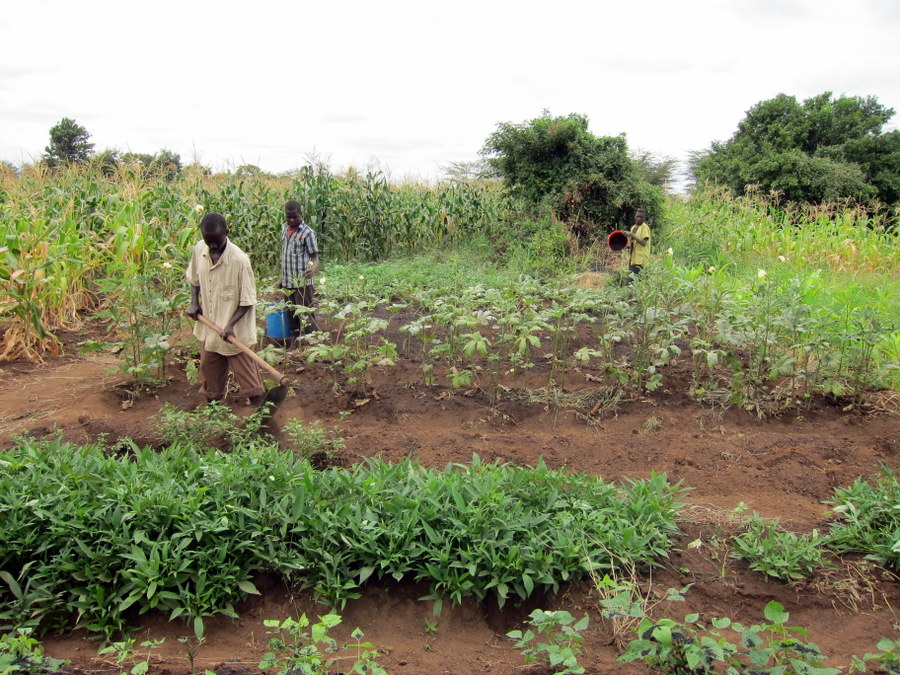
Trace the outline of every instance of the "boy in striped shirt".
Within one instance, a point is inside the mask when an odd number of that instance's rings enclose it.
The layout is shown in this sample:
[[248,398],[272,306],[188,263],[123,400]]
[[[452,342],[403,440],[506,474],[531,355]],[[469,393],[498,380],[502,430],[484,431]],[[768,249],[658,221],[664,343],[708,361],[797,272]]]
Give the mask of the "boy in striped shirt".
[[[276,287],[284,290],[287,301],[294,305],[312,309],[314,305],[314,292],[313,277],[318,272],[319,262],[316,234],[302,219],[300,206],[298,202],[292,200],[285,203],[285,223],[281,235],[281,278]],[[313,311],[298,317],[289,312],[292,335],[301,333],[306,334],[319,330]]]

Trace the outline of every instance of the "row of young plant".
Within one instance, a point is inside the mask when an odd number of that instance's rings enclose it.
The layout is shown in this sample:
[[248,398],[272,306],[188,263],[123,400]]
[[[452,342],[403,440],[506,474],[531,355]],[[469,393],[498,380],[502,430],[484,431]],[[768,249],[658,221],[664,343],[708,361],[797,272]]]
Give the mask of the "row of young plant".
[[[677,358],[691,363],[691,394],[699,403],[746,406],[762,415],[796,403],[807,404],[822,393],[858,402],[870,390],[900,388],[900,334],[897,330],[897,300],[888,283],[880,294],[854,281],[835,289],[819,272],[800,278],[787,266],[753,270],[688,268],[666,256],[630,287],[613,275],[602,289],[582,289],[570,283],[571,277],[542,279],[487,262],[486,245],[374,264],[329,264],[318,285],[320,325],[327,329],[306,343],[301,358],[327,364],[336,390],[349,389],[366,396],[376,371],[408,358],[418,363],[422,384],[483,389],[495,405],[505,388],[560,390],[584,377],[602,384],[597,392],[653,390],[660,385],[667,366]],[[134,275],[135,283],[123,285],[116,279],[101,279],[98,286],[115,299],[95,314],[110,330],[106,339],[83,343],[84,349],[111,349],[122,357],[120,369],[135,378],[138,387],[164,381],[166,364],[190,350],[191,343],[176,344],[172,338],[185,321],[182,312],[188,296],[179,270],[162,268],[169,276]],[[261,280],[260,319],[284,304],[268,281]],[[286,355],[271,348],[263,354],[275,364]]]
[[689,545],[698,548],[706,547],[714,558],[721,562],[723,570],[729,559],[743,560],[751,569],[773,579],[787,583],[808,578],[817,572],[832,568],[834,555],[859,554],[879,565],[900,573],[900,515],[896,506],[900,503],[900,478],[891,467],[882,466],[880,473],[870,477],[858,477],[852,485],[835,488],[832,499],[828,501],[834,518],[825,532],[795,533],[782,528],[778,519],[767,519],[754,512],[747,518],[740,533],[728,539],[714,534],[709,541],[696,540]]
[[[789,614],[775,599],[765,604],[762,623],[745,624],[728,617],[690,612],[681,621],[665,614],[660,605],[683,601],[692,584],[680,589],[671,588],[659,598],[641,590],[633,570],[627,563],[594,578],[603,617],[610,622],[605,627],[617,644],[625,645],[618,662],[642,662],[653,672],[698,675],[730,674],[829,675],[871,672],[900,674],[900,636],[888,637],[873,635],[876,650],[860,655],[851,655],[843,667],[825,667],[828,656],[809,638],[806,628],[788,624]],[[778,520],[769,520],[752,513],[740,533],[727,542],[717,542],[710,554],[725,567],[729,559],[739,560],[774,580],[790,583],[832,566],[831,558],[844,553],[862,553],[869,559],[896,572],[900,571],[900,481],[894,471],[886,467],[871,479],[858,478],[852,486],[837,488],[830,503],[836,516],[827,533],[796,534],[782,529]],[[546,611],[538,608],[531,613],[528,628],[507,633],[522,651],[527,664],[547,664],[556,674],[586,672],[579,663],[589,621],[587,616],[578,619],[566,610]],[[698,539],[688,545],[701,548],[707,543]]]
[[[664,597],[650,604],[633,582],[621,582],[606,573],[597,583],[604,618],[608,620],[615,639],[626,645],[618,661],[642,661],[654,671],[714,674],[724,667],[729,674],[766,672],[835,675],[845,669],[822,666],[827,656],[808,637],[806,629],[788,624],[789,613],[775,600],[765,606],[763,623],[745,625],[726,617],[704,617],[699,613],[687,614],[682,621],[659,615],[653,607],[663,601],[681,601],[690,587],[669,590]],[[260,669],[274,668],[281,674],[299,672],[328,674],[340,665],[342,672],[381,674],[389,672],[378,664],[380,650],[370,642],[362,642],[363,632],[356,627],[349,642],[339,643],[328,632],[342,621],[338,614],[326,614],[314,623],[304,615],[282,620],[267,620],[270,650],[259,664]],[[585,673],[579,662],[589,621],[587,615],[578,620],[565,610],[536,610],[531,613],[528,628],[507,633],[522,652],[526,664],[546,663],[557,673]],[[56,670],[66,662],[46,656],[32,626],[19,626],[0,635],[0,669],[4,672],[36,672],[42,669]],[[130,675],[144,675],[150,668],[153,651],[163,640],[138,641],[127,636],[100,649],[97,656],[114,654],[117,666],[128,667]],[[846,672],[900,673],[900,640],[882,636],[873,652],[851,656]],[[179,638],[194,673],[197,652],[205,641],[203,622],[195,622],[193,636]]]
[[[639,587],[632,581],[619,581],[605,574],[597,584],[601,600],[601,615],[613,625],[614,639],[625,641],[625,651],[618,657],[617,662],[642,662],[653,672],[680,675],[836,675],[842,673],[877,672],[895,675],[900,672],[900,639],[885,637],[877,640],[876,651],[851,656],[845,667],[826,667],[827,657],[816,644],[808,640],[808,632],[804,627],[788,625],[790,615],[781,603],[771,600],[763,609],[763,623],[744,624],[725,616],[704,617],[699,613],[688,613],[682,621],[657,615],[658,604],[683,601],[691,585],[680,589],[670,588],[662,598],[651,599],[643,595]],[[507,633],[522,651],[527,665],[545,663],[558,675],[576,675],[587,671],[579,663],[589,622],[587,614],[579,620],[564,610],[548,611],[537,609],[530,614],[529,628]]]
[[[330,613],[318,617],[318,621],[312,621],[305,614],[280,620],[266,619],[269,651],[264,654],[258,666],[261,671],[275,670],[279,675],[330,675],[338,671],[347,675],[388,675],[388,671],[377,663],[382,652],[373,643],[363,641],[364,633],[358,627],[351,632],[351,641],[339,642],[330,631],[342,622],[341,615]],[[30,627],[20,627],[0,634],[0,674],[61,672],[70,661],[47,656],[42,643],[34,636],[35,630]],[[104,659],[104,673],[113,665],[120,669],[120,675],[145,675],[151,671],[156,652],[166,642],[165,638],[149,639],[138,642],[133,636],[109,642],[97,650],[97,657]],[[201,671],[197,667],[198,653],[205,642],[205,635],[200,625],[196,634],[177,638],[183,647],[192,675]],[[216,675],[216,671],[204,669],[202,675]]]
[[208,176],[188,171],[172,180],[126,172],[111,178],[79,168],[49,173],[36,166],[19,176],[0,172],[0,279],[4,282],[0,297],[0,321],[12,323],[0,342],[0,361],[22,357],[36,359],[59,351],[60,345],[53,332],[61,328],[78,328],[83,315],[117,299],[111,285],[133,279],[180,279],[189,249],[199,238],[197,224],[204,211],[221,211],[229,222],[233,240],[248,252],[260,276],[273,276],[279,255],[278,235],[283,222],[283,204],[289,199],[299,200],[331,259],[377,260],[391,252],[411,252],[464,240],[478,233],[487,233],[506,216],[508,205],[497,189],[483,183],[445,184],[437,187],[389,184],[382,174],[337,177],[324,168],[307,168],[285,178]]
[[[825,394],[858,402],[868,390],[900,388],[900,339],[894,315],[896,298],[872,294],[869,304],[859,305],[862,287],[833,291],[818,273],[799,279],[787,268],[757,270],[749,277],[735,277],[736,270],[685,268],[667,257],[630,287],[613,277],[603,289],[581,289],[560,279],[550,280],[498,270],[469,268],[481,253],[474,248],[374,265],[330,265],[318,285],[320,324],[328,330],[314,336],[301,352],[305,360],[327,364],[336,390],[347,388],[365,397],[372,384],[374,372],[406,359],[418,362],[422,384],[484,389],[495,406],[505,388],[560,390],[585,375],[607,389],[652,390],[660,385],[667,367],[676,358],[691,363],[691,395],[702,403],[744,406],[763,414]],[[181,279],[137,277],[137,283],[122,286],[114,279],[102,280],[100,286],[116,299],[94,315],[108,322],[110,337],[83,347],[114,350],[122,356],[121,368],[141,385],[164,380],[166,364],[178,348],[171,338],[184,321],[181,309],[188,300]],[[259,317],[282,306],[274,291],[264,292]],[[272,348],[265,354],[275,363],[285,355]]]
[[[806,628],[787,625],[790,615],[780,603],[771,600],[763,610],[764,622],[745,625],[725,616],[703,621],[699,613],[688,614],[683,621],[649,616],[653,610],[634,583],[618,582],[606,575],[596,584],[602,598],[602,615],[613,624],[616,636],[627,640],[622,631],[634,634],[618,662],[643,661],[652,671],[677,674],[713,675],[723,669],[731,675],[837,675],[845,669],[823,666],[826,655],[807,638]],[[357,626],[348,642],[340,643],[329,632],[343,621],[341,616],[330,612],[314,622],[303,613],[297,619],[266,620],[269,650],[259,663],[259,669],[275,669],[278,675],[328,675],[340,667],[341,672],[362,675],[389,675],[378,662],[382,651],[371,642],[363,642],[364,632]],[[579,664],[590,617],[576,619],[569,611],[536,609],[529,615],[528,628],[507,633],[521,651],[526,665],[546,664],[558,675],[577,675],[587,671]],[[32,634],[32,628],[22,628],[0,635],[0,673],[57,671],[67,661],[46,656],[42,645]],[[150,670],[154,650],[162,645],[163,639],[141,641],[129,637],[100,648],[97,656],[114,655],[116,666],[131,668],[120,675],[144,675]],[[880,638],[875,651],[851,656],[846,672],[881,672],[893,675],[900,673],[900,639]],[[192,675],[196,672],[196,653],[205,641],[203,633],[178,639],[184,646]],[[683,601],[691,586],[669,590],[663,599],[668,602]],[[214,675],[213,671],[205,670],[203,675]]]
[[188,439],[196,434],[196,425],[171,423],[168,435],[180,438],[162,450],[137,447],[125,440],[113,448],[100,444],[77,447],[54,440],[19,440],[16,448],[0,456],[0,580],[0,618],[5,626],[69,627],[73,615],[78,626],[108,636],[128,628],[130,619],[151,610],[194,620],[218,613],[235,616],[234,605],[256,589],[251,579],[258,572],[274,573],[338,607],[358,595],[360,586],[370,579],[418,580],[427,584],[438,612],[442,602],[492,596],[501,604],[584,577],[590,569],[607,569],[614,558],[642,566],[659,564],[666,556],[674,533],[680,488],[659,475],[614,487],[601,479],[538,466],[530,468],[482,463],[476,456],[471,464],[432,471],[407,460],[395,465],[373,460],[352,470],[334,468],[320,472],[276,446],[250,425],[231,437],[232,453],[209,450]]
[[[441,271],[449,283],[431,285],[405,265],[330,266],[324,281],[320,280],[320,313],[327,328],[304,350],[305,359],[329,364],[336,389],[346,385],[365,395],[376,367],[393,365],[400,357],[418,362],[424,384],[438,384],[436,365],[442,365],[447,378],[439,383],[461,388],[481,386],[496,404],[501,385],[524,388],[565,387],[577,372],[634,391],[660,387],[667,364],[682,356],[692,364],[692,393],[698,401],[759,408],[774,400],[790,404],[824,394],[859,400],[867,390],[900,388],[900,341],[895,313],[897,299],[885,296],[860,306],[855,299],[832,294],[818,273],[798,278],[788,268],[756,269],[750,277],[738,270],[687,268],[666,257],[630,286],[613,277],[603,289],[586,289],[524,275],[493,279],[458,273],[461,257],[418,259],[414,266]],[[540,364],[542,375],[528,377]]]

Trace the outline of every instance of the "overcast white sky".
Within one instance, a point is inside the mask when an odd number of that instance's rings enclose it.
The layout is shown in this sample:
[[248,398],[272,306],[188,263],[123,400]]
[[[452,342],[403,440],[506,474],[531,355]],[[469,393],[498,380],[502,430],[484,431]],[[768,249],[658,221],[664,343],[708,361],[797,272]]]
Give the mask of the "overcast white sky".
[[96,148],[151,153],[166,148],[218,170],[252,163],[271,173],[297,168],[314,153],[337,171],[376,164],[395,179],[440,177],[449,163],[475,160],[484,142],[500,122],[524,123],[547,109],[554,115],[585,114],[595,135],[626,134],[629,147],[679,158],[731,136],[748,108],[784,92],[801,100],[824,92],[877,97],[882,104],[900,110],[900,3],[896,0],[594,0],[429,2],[425,0],[268,1],[153,0],[139,3],[99,0],[21,0],[5,5],[0,26],[0,158],[18,164],[37,160],[49,142],[49,128],[67,116],[88,129]]

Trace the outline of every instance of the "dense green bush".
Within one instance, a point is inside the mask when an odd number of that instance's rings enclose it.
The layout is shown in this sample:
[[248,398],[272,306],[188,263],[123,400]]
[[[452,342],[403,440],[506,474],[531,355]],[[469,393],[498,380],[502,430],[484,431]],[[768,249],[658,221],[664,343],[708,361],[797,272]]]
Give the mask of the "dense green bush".
[[75,616],[79,626],[108,635],[126,629],[132,612],[163,611],[171,617],[201,617],[218,613],[235,616],[235,603],[255,591],[252,575],[265,570],[296,581],[340,607],[369,579],[411,579],[429,584],[434,600],[495,597],[501,605],[509,598],[528,598],[537,588],[554,589],[625,559],[636,565],[655,565],[666,557],[674,534],[679,491],[659,475],[618,488],[597,478],[539,467],[530,468],[474,462],[437,471],[406,461],[393,465],[374,460],[353,470],[335,469],[321,472],[270,445],[249,442],[228,454],[180,443],[158,451],[122,442],[116,448],[24,440],[0,459],[0,529],[4,534],[0,547],[0,621],[7,626],[30,625],[46,628]]
[[662,220],[662,194],[660,188],[645,181],[636,161],[629,155],[625,136],[596,136],[589,131],[587,117],[578,114],[556,117],[545,111],[542,116],[519,124],[501,123],[485,142],[482,153],[513,195],[538,210],[547,208],[576,232],[597,236],[631,224],[634,212],[642,207],[653,220]]

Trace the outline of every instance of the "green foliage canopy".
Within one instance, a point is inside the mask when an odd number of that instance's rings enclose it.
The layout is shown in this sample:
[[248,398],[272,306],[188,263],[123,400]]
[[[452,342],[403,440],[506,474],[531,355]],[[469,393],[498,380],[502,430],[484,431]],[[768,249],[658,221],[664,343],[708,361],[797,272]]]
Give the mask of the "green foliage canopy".
[[764,191],[778,191],[784,200],[817,203],[848,198],[867,203],[877,201],[894,205],[900,198],[900,130],[883,132],[883,128],[896,111],[880,105],[875,97],[833,97],[830,91],[799,103],[793,96],[780,94],[773,99],[760,102],[748,111],[732,138],[724,142],[714,142],[709,150],[694,157],[691,169],[697,181],[713,181],[727,186],[737,194],[745,194],[748,185],[756,185]]
[[56,166],[60,164],[83,163],[88,160],[95,144],[89,142],[90,135],[86,128],[78,124],[70,118],[64,118],[50,129],[50,144],[45,148],[46,156],[46,162],[51,166]]
[[578,114],[555,118],[546,111],[539,117],[519,124],[499,123],[496,131],[488,137],[481,151],[493,169],[502,177],[507,188],[513,195],[536,207],[549,207],[562,220],[572,225],[588,223],[609,226],[629,221],[634,211],[642,206],[652,217],[660,212],[661,197],[658,189],[642,179],[641,173],[629,153],[624,135],[598,137],[588,131],[588,117]]

